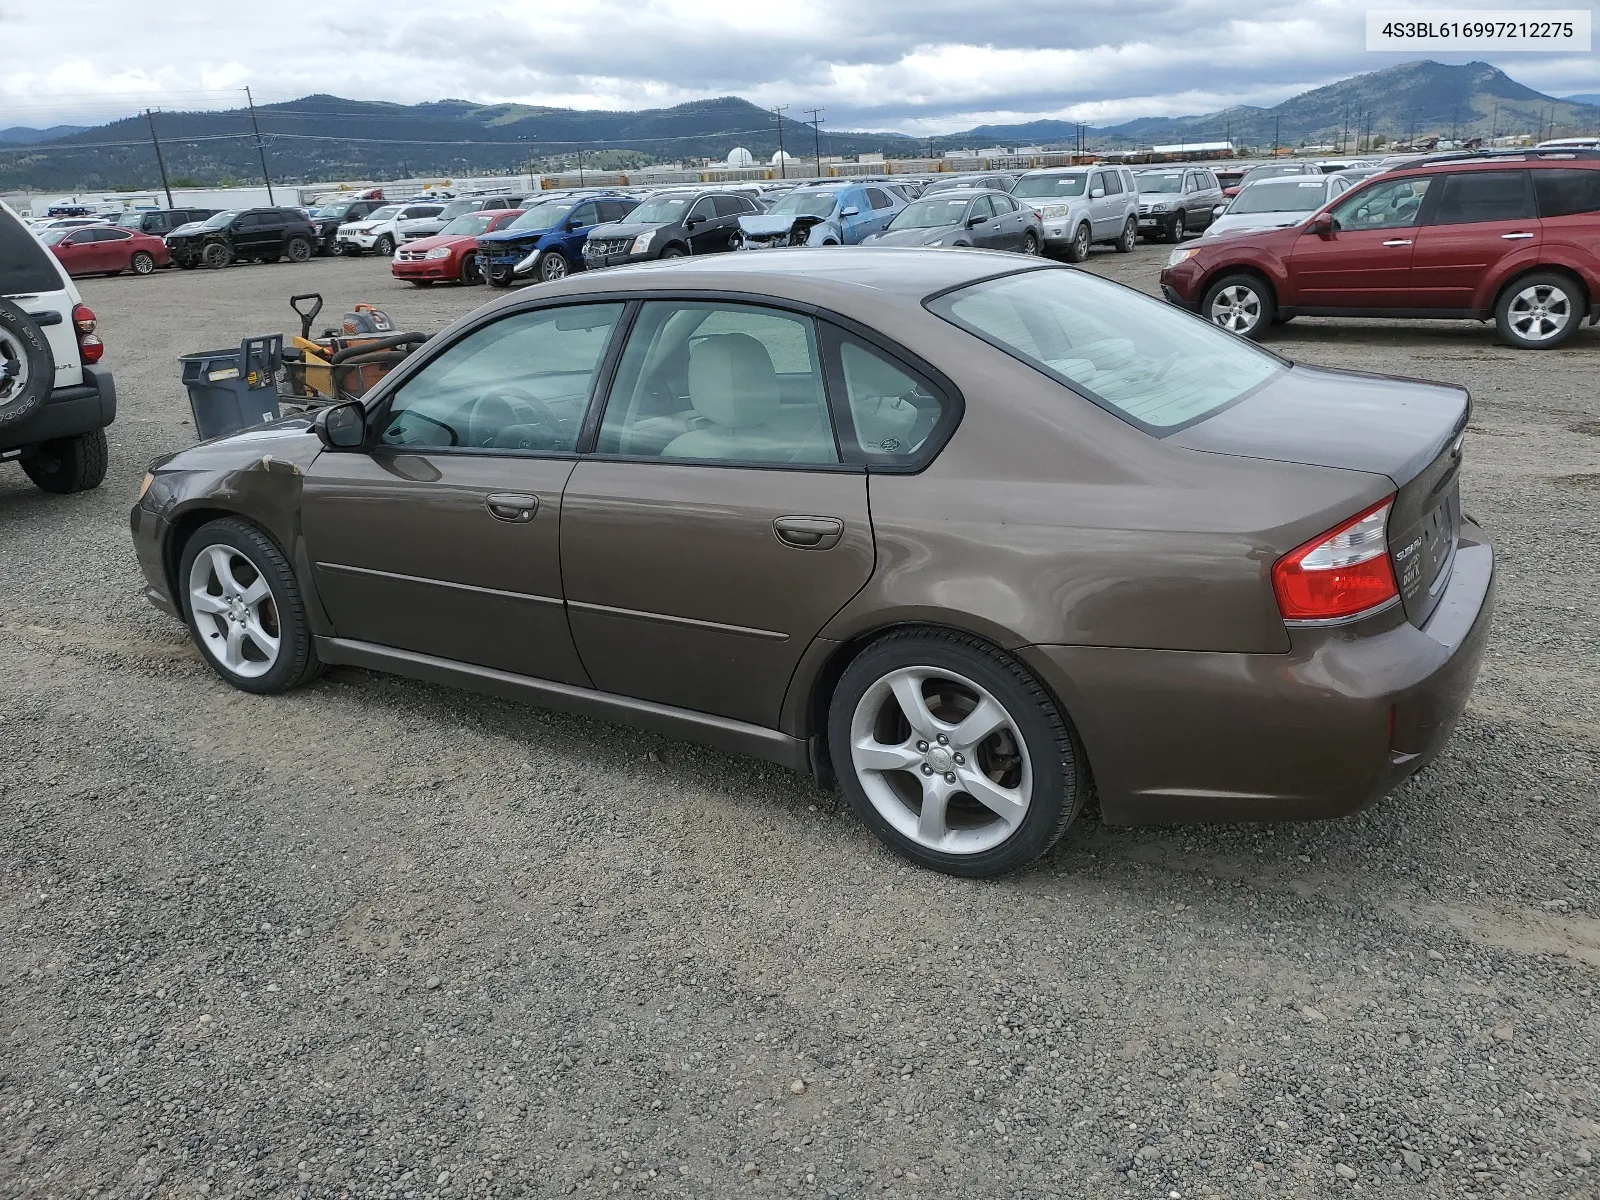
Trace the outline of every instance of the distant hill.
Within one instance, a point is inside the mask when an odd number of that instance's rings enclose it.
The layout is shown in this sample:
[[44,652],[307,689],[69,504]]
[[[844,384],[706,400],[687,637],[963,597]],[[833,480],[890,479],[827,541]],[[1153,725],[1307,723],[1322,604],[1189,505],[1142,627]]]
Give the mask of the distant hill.
[[17,126],[0,129],[0,144],[32,144],[51,141],[82,131],[89,127],[73,125],[57,125],[40,129]]
[[1420,60],[1364,74],[1300,94],[1272,108],[1239,106],[1210,114],[1170,118],[1145,118],[1095,130],[1096,135],[1121,143],[1151,144],[1181,141],[1218,140],[1230,134],[1239,143],[1268,146],[1276,135],[1282,145],[1315,144],[1335,140],[1347,129],[1351,138],[1369,130],[1392,141],[1417,133],[1465,137],[1525,133],[1546,136],[1553,122],[1556,135],[1600,130],[1600,106],[1549,97],[1512,80],[1493,65],[1477,62],[1455,66]]
[[1563,97],[1567,102],[1577,104],[1595,106],[1600,106],[1600,93],[1588,93]]

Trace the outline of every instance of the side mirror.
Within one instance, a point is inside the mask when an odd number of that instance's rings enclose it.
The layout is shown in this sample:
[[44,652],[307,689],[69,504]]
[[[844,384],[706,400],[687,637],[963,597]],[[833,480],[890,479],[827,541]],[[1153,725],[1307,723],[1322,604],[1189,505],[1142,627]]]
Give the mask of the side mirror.
[[841,215],[843,217],[852,217],[858,215],[860,211],[858,207],[852,206],[842,210]]
[[1309,231],[1320,237],[1328,239],[1333,237],[1337,228],[1336,223],[1330,213],[1324,212],[1316,215],[1310,222],[1308,227]]
[[684,219],[684,227],[690,230],[707,218],[697,215],[690,215]]
[[1212,212],[1214,217],[1220,217],[1226,212],[1227,206],[1226,204],[1219,204],[1214,206]]
[[332,450],[354,450],[362,447],[366,439],[366,415],[364,406],[360,402],[349,401],[324,408],[314,420],[314,430],[325,448]]
[[984,223],[987,218],[975,215],[968,218],[966,222],[966,227],[970,229],[978,226]]
[[1103,198],[1106,194],[1104,188],[1096,187],[1091,190],[1090,195],[1091,199],[1096,199]]

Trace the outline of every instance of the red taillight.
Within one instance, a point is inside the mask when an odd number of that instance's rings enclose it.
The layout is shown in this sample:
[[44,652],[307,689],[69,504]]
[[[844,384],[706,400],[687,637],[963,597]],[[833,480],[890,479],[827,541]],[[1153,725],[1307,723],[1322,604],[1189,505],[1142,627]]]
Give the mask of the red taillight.
[[1398,591],[1388,552],[1386,525],[1393,497],[1369,508],[1279,559],[1272,568],[1273,584],[1281,614],[1286,621],[1320,621],[1353,617],[1397,598]]
[[82,361],[88,364],[97,363],[102,358],[104,351],[103,343],[96,333],[96,316],[87,306],[80,303],[74,307],[72,317]]

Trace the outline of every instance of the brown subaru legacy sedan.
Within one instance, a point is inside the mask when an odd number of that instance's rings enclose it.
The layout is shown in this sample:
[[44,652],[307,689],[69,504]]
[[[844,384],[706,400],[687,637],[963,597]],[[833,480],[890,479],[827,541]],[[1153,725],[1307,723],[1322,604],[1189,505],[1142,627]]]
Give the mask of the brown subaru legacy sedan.
[[150,600],[184,622],[217,674],[245,691],[285,692],[334,663],[394,672],[709,742],[837,781],[874,834],[920,864],[966,876],[1001,872],[1037,857],[1059,839],[1094,787],[1107,822],[1297,819],[1344,815],[1373,801],[1436,755],[1464,706],[1480,662],[1492,610],[1492,548],[1457,498],[1468,395],[1454,387],[1296,365],[1162,302],[1075,269],[983,251],[832,249],[686,259],[581,275],[505,296],[440,333],[363,399],[190,448],[155,463],[131,519]]

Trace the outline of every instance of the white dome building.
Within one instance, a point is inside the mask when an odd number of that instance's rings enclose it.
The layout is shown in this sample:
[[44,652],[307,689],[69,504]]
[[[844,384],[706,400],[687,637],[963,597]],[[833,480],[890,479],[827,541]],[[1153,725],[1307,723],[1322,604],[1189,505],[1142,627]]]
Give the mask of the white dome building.
[[774,152],[770,160],[770,164],[775,166],[793,161],[793,156],[785,151],[780,150]]
[[755,160],[751,152],[743,147],[736,147],[729,152],[726,159],[726,165],[731,168],[742,168],[752,166]]

